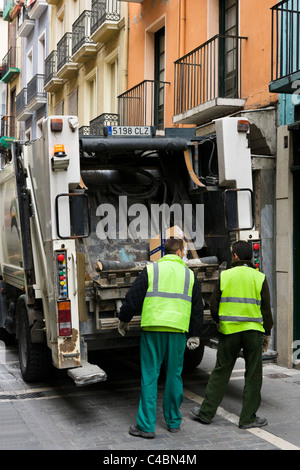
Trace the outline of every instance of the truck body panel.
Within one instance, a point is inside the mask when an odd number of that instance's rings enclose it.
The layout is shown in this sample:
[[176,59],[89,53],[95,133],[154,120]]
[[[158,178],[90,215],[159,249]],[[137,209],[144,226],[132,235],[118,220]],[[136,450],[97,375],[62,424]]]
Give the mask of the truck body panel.
[[[251,229],[252,214],[251,195],[252,188],[250,151],[247,147],[245,130],[239,133],[236,118],[227,118],[217,123],[217,135],[205,140],[198,138],[190,131],[179,130],[178,136],[173,130],[166,130],[165,136],[145,135],[146,131],[137,133],[138,137],[105,130],[103,136],[78,136],[78,119],[74,116],[57,116],[47,118],[43,123],[43,137],[33,142],[17,143],[13,146],[11,161],[0,172],[0,207],[1,211],[0,270],[2,289],[0,307],[0,326],[22,338],[28,321],[27,339],[34,354],[37,347],[44,345],[50,350],[53,365],[60,369],[66,368],[79,386],[105,379],[107,375],[101,369],[88,363],[88,351],[138,346],[140,330],[140,311],[134,315],[125,338],[119,336],[117,313],[128,290],[138,275],[151,260],[149,254],[149,239],[162,233],[165,229],[174,225],[180,225],[188,239],[189,258],[186,262],[202,283],[205,315],[202,344],[206,344],[217,335],[216,327],[209,314],[209,297],[221,270],[225,268],[230,258],[230,245],[234,235],[226,227],[226,204],[224,196],[226,190],[244,191],[231,198],[236,226],[241,218],[243,228]],[[25,377],[38,376],[38,371],[27,372],[33,368],[22,349],[20,353]],[[233,153],[234,165],[229,161]],[[234,237],[239,236],[236,227]]]

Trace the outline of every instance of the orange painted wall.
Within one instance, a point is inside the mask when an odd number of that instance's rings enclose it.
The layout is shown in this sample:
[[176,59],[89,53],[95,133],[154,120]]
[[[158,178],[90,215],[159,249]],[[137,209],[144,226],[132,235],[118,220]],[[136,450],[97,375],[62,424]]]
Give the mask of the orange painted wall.
[[[219,0],[144,0],[143,4],[129,3],[129,29],[128,76],[128,89],[136,85],[145,79],[153,79],[153,68],[145,63],[147,37],[149,28],[155,31],[160,21],[164,21],[166,34],[166,67],[165,80],[171,83],[166,89],[166,102],[165,127],[172,126],[174,91],[174,63],[178,58],[204,43],[208,39],[218,33],[219,29],[218,20]],[[277,95],[267,92],[271,74],[271,14],[270,7],[274,5],[275,0],[240,0],[239,35],[248,37],[247,41],[243,41],[242,58],[242,97],[247,99],[245,109],[265,106],[277,100]],[[186,2],[186,12],[182,11],[181,6]]]
[[242,97],[248,99],[244,108],[254,108],[266,106],[273,103],[278,100],[278,95],[273,93],[269,93],[268,86],[271,79],[271,13],[270,8],[277,3],[275,0],[240,0],[240,35],[248,37],[248,39],[244,44],[242,59]]

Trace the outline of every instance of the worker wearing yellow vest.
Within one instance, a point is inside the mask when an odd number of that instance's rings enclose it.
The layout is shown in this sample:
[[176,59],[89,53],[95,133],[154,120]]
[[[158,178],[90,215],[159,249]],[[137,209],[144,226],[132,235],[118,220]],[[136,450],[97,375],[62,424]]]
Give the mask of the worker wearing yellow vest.
[[140,348],[141,370],[141,393],[136,425],[130,427],[129,431],[130,435],[146,438],[155,438],[157,396],[157,383],[161,366],[164,360],[166,373],[163,407],[163,411],[169,432],[179,432],[181,420],[180,407],[183,400],[183,388],[181,375],[183,367],[184,355],[186,346],[192,350],[200,346],[200,338],[203,319],[203,306],[200,282],[194,277],[193,271],[188,268],[183,261],[183,240],[174,238],[166,240],[165,247],[166,255],[156,263],[149,264],[137,278],[128,292],[118,315],[120,321],[118,330],[122,335],[126,334],[128,323],[134,314],[141,314],[141,339]]
[[267,350],[270,343],[270,336],[273,323],[271,310],[269,289],[265,275],[254,268],[251,262],[252,256],[252,247],[247,241],[239,241],[232,246],[232,256],[233,262],[231,268],[222,272],[211,297],[211,312],[213,319],[217,322],[219,331],[219,341],[215,368],[212,372],[206,388],[204,401],[200,407],[194,407],[192,412],[202,424],[209,424],[213,418],[223,398],[234,366],[241,349],[245,360],[245,379],[242,408],[239,420],[239,427],[245,429],[264,426],[268,424],[267,419],[257,417],[256,413],[260,405],[262,380],[262,352]]

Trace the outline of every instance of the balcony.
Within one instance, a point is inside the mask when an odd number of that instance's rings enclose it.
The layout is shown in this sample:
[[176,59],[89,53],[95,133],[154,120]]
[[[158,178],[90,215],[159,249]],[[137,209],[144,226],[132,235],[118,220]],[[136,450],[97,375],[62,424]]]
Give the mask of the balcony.
[[16,47],[11,47],[8,52],[4,57],[2,61],[2,77],[1,81],[7,84],[7,83],[11,82],[14,77],[20,72],[19,68],[16,67]]
[[271,8],[272,14],[271,49],[271,81],[269,85],[270,92],[291,94],[295,93],[299,86],[297,80],[300,80],[300,47],[299,43],[300,25],[300,9],[299,1],[295,0],[286,0],[280,2]]
[[15,116],[3,116],[1,117],[0,138],[0,149],[10,149],[11,144],[15,139],[16,141],[16,121]]
[[246,100],[241,98],[241,57],[242,41],[248,39],[243,37],[224,35],[217,35],[175,62],[174,95],[174,111],[173,122],[176,123],[200,125],[222,116],[235,112],[243,107]]
[[118,96],[118,107],[120,118],[120,125],[154,126],[158,129],[164,129],[164,113],[165,91],[165,87],[171,83],[167,82],[157,81],[151,80],[145,80],[126,92]]
[[28,13],[24,6],[23,6],[21,10],[19,15],[18,30],[18,36],[21,37],[28,37],[28,36],[34,27],[35,21],[34,19],[30,19],[28,15]]
[[86,62],[97,53],[97,44],[93,42],[90,38],[91,30],[91,11],[85,10],[72,25],[72,59],[75,61],[73,62],[82,63]]
[[32,117],[32,111],[28,110],[27,105],[27,88],[23,88],[20,93],[16,96],[16,117],[18,121],[26,121],[31,115]]
[[69,79],[73,77],[77,74],[77,63],[72,60],[72,33],[69,32],[64,34],[64,35],[58,43],[57,46],[57,74],[58,78],[63,79]]
[[48,7],[48,2],[47,4],[46,0],[35,0],[32,4],[29,11],[28,10],[28,15],[30,19],[39,19]]
[[103,128],[106,126],[110,126],[119,125],[119,116],[118,114],[110,113],[104,113],[90,121],[90,125],[88,126],[83,126],[79,128],[79,134],[82,135],[103,135]]
[[91,38],[95,43],[100,42],[106,42],[110,39],[119,31],[120,13],[119,0],[92,0],[91,21]]
[[43,106],[47,103],[47,94],[44,90],[44,74],[37,74],[27,83],[27,104],[28,110],[33,112]]
[[45,61],[45,73],[44,90],[47,92],[55,92],[60,88],[62,87],[64,82],[63,79],[58,78],[57,75],[57,50],[53,50],[47,57]]

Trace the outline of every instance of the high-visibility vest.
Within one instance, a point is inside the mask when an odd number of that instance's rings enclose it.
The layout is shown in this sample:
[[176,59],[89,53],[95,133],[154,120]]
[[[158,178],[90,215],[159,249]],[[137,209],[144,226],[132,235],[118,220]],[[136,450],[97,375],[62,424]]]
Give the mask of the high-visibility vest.
[[156,263],[151,264],[147,266],[148,282],[148,289],[143,304],[141,320],[141,327],[146,330],[187,332],[189,327],[191,312],[192,293],[194,282],[194,274],[177,255],[166,255]]
[[221,273],[220,283],[221,297],[219,307],[219,331],[224,334],[229,334],[249,330],[256,330],[264,332],[263,323],[263,318],[261,312],[261,289],[266,275],[246,265],[231,268]]

